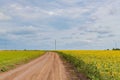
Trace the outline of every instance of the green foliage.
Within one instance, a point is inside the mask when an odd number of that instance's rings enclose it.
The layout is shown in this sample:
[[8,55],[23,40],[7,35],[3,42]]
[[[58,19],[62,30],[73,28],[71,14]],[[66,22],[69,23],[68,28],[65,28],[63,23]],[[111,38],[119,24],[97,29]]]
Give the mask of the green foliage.
[[108,50],[110,51],[104,50],[64,50],[62,52],[62,50],[57,52],[64,58],[75,66],[78,72],[81,72],[87,75],[88,78],[89,76],[90,80],[120,80],[120,76],[119,78],[120,72],[120,63],[119,65],[120,59],[120,51],[116,51]]
[[28,50],[24,51],[20,50],[19,51],[15,50],[13,51],[7,50],[9,51],[5,50],[7,51],[2,51],[1,49],[0,54],[0,72],[4,72],[15,67],[17,65],[25,63],[31,60],[32,59],[36,58],[40,56],[45,52],[43,51],[34,51],[30,50],[32,51],[26,51]]
[[92,64],[87,64],[81,59],[77,57],[73,56],[69,54],[61,53],[63,52],[58,52],[61,56],[75,66],[78,72],[81,72],[87,75],[89,79],[90,78],[92,80],[100,80],[99,77],[100,79],[100,75],[97,69],[97,67]]
[[119,48],[114,48],[111,50],[120,50]]

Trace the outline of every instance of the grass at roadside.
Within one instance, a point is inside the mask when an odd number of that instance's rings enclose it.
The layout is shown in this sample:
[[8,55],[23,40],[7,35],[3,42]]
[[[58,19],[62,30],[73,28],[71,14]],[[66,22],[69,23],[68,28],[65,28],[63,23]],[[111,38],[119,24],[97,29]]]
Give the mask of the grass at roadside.
[[31,60],[36,58],[44,54],[45,52],[46,51],[41,51],[35,50],[37,51],[33,50],[28,50],[24,51],[20,50],[13,51],[15,50],[1,50],[0,53],[0,72],[4,72],[10,69],[12,69],[16,67],[16,65],[18,65],[26,63]]
[[119,66],[120,58],[120,51],[112,51],[102,50],[104,51],[100,50],[62,50],[58,52],[60,55],[76,67],[77,71],[80,72],[85,73],[83,74],[87,75],[88,78],[90,78],[90,80],[120,80],[120,64]]

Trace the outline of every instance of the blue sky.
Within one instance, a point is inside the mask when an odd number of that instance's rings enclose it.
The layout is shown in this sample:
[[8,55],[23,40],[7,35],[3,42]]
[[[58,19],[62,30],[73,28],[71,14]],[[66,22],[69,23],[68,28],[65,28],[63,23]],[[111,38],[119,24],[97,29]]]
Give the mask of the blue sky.
[[114,47],[116,42],[118,48],[120,46],[120,0],[0,0],[0,49],[54,49],[54,41],[57,40],[57,49],[106,49],[108,48],[110,49]]

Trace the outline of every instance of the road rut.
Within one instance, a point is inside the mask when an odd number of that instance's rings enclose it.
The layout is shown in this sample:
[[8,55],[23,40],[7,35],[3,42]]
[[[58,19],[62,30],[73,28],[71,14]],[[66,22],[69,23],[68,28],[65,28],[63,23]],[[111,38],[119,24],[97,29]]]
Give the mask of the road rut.
[[32,61],[31,62],[24,65],[13,70],[11,70],[7,72],[0,74],[0,80],[68,80],[66,69],[65,69],[63,64],[58,54],[54,52],[47,52],[47,53],[40,57]]

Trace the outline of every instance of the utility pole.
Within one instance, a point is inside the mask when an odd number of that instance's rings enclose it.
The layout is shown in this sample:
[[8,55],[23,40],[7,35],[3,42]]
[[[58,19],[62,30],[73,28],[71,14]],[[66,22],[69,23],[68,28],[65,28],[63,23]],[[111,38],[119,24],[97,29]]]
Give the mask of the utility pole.
[[55,41],[55,51],[56,49],[56,39]]

